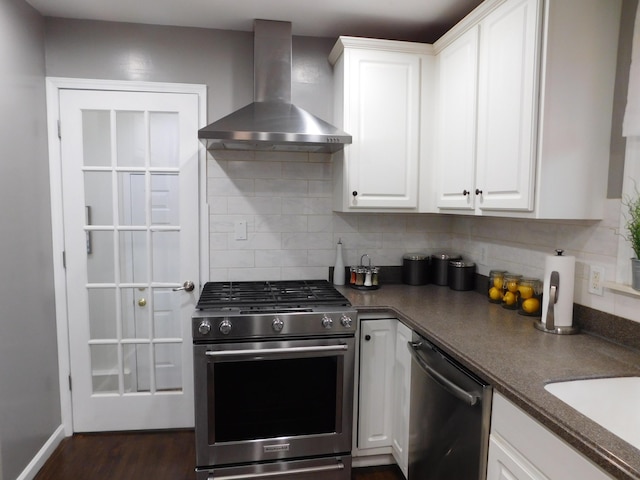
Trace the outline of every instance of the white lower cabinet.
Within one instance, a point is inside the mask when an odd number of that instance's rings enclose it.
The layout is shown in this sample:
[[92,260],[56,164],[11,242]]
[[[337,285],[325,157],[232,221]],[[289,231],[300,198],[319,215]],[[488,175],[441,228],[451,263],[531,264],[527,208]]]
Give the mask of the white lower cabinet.
[[408,464],[409,410],[411,371],[411,359],[406,343],[411,340],[412,333],[410,329],[396,319],[368,319],[360,322],[359,374],[357,416],[357,448],[354,456],[392,455],[406,477]]
[[488,461],[487,480],[564,480],[569,479],[592,480],[609,480],[613,478],[589,460],[498,393],[494,392]]
[[394,380],[393,391],[394,395],[393,404],[392,431],[392,454],[406,479],[408,475],[408,452],[409,430],[410,397],[411,375],[411,355],[407,347],[407,343],[411,341],[412,335],[412,331],[400,322],[397,323],[394,371]]
[[391,446],[392,410],[394,378],[394,365],[396,341],[396,330],[397,320],[393,319],[363,320],[360,325],[360,356],[358,444],[359,449]]

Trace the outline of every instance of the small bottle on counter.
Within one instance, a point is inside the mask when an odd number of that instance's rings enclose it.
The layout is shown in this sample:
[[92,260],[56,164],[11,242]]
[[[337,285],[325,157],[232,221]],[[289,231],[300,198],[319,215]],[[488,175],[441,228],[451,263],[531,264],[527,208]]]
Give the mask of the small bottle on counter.
[[336,247],[336,256],[334,269],[333,276],[333,281],[334,285],[345,285],[345,267],[343,258],[342,247],[342,243],[340,238]]
[[365,268],[360,266],[357,268],[356,275],[356,281],[355,285],[358,286],[364,286],[365,274]]
[[350,285],[355,285],[356,283],[357,272],[357,268],[353,266],[351,266],[350,269]]
[[369,287],[373,286],[372,285],[372,273],[371,268],[366,268],[365,273],[365,275],[364,286]]
[[371,268],[372,280],[372,285],[374,286],[378,286],[379,284],[379,267],[373,267]]

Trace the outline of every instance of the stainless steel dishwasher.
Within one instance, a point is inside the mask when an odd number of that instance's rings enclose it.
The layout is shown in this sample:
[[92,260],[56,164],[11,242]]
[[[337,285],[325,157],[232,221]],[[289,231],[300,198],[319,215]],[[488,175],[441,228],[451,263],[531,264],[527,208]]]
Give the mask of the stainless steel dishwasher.
[[412,355],[409,436],[409,451],[408,480],[486,480],[486,470],[490,423],[492,388],[485,382],[466,369],[431,343],[414,332],[408,347]]

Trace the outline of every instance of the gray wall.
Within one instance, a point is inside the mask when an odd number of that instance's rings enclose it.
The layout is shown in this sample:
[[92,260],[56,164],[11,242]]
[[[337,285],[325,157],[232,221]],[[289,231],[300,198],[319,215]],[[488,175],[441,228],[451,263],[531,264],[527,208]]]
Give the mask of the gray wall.
[[58,381],[56,335],[53,283],[46,124],[44,41],[44,19],[22,0],[0,0],[0,143],[2,154],[0,158],[0,268],[2,275],[0,294],[0,479],[15,479],[61,423]]
[[617,64],[617,71],[614,95],[614,103],[612,123],[608,185],[607,198],[621,198],[622,190],[626,144],[626,140],[622,135],[622,125],[626,106],[631,58],[633,32],[638,0],[623,0],[622,7]]
[[[46,76],[206,84],[208,88],[208,120],[213,121],[251,102],[253,98],[253,34],[249,32],[177,27],[168,27],[110,22],[87,21],[55,18],[46,18]],[[327,59],[335,40],[311,37],[293,37],[293,65],[292,101],[327,121],[332,118],[332,71]]]

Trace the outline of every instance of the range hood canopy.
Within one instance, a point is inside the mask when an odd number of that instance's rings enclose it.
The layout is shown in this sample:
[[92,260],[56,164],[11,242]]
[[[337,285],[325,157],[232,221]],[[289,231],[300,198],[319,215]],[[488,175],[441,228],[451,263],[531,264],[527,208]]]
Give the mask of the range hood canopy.
[[335,152],[352,142],[352,136],[291,103],[291,75],[292,55],[291,22],[254,20],[254,102],[199,130],[198,136],[207,146],[209,150],[224,149]]

